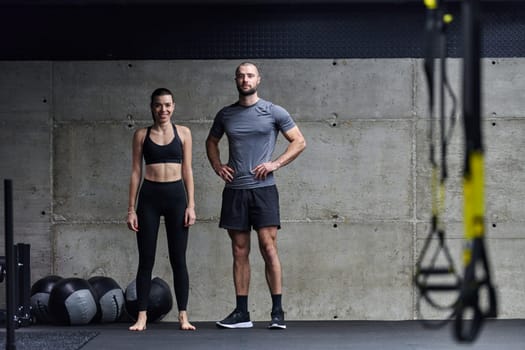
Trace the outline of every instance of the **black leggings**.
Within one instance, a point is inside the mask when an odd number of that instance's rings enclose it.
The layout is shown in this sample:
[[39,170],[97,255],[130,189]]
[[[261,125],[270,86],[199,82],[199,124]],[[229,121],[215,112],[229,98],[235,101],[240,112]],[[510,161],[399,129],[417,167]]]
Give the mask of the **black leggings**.
[[169,257],[173,273],[174,290],[179,311],[186,310],[189,291],[189,281],[186,260],[186,251],[188,239],[188,228],[184,226],[184,219],[187,202],[186,195],[182,180],[174,182],[155,182],[144,180],[140,190],[137,211],[139,230],[136,235],[139,255],[139,261],[136,282],[138,305],[138,311],[145,311],[148,307],[148,299],[151,286],[152,272],[154,266],[158,234],[161,216],[164,216],[167,237]]

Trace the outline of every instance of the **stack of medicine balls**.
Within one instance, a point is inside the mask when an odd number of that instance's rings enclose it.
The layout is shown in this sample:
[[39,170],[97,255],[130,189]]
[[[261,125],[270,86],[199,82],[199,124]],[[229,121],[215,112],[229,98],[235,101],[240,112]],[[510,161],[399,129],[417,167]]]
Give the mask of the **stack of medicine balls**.
[[[138,311],[135,279],[130,283],[124,292],[114,279],[104,276],[98,276],[92,277],[87,280],[75,277],[65,278],[51,274],[35,282],[31,289],[31,310],[33,318],[37,323],[63,325],[86,325],[92,323],[107,323],[127,320],[126,316],[132,320],[136,320]],[[156,276],[152,281],[151,290],[149,296],[148,319],[153,322],[161,320],[172,308],[173,304],[171,292],[168,284]]]

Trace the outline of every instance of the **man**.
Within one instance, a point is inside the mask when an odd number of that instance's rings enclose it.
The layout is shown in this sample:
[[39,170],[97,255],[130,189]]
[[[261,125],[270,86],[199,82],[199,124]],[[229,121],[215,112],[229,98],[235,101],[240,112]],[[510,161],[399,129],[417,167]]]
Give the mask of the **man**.
[[[258,97],[257,89],[261,81],[258,69],[254,63],[244,62],[237,67],[235,77],[239,98],[237,102],[220,110],[216,116],[206,141],[207,156],[213,169],[225,182],[222,198],[222,206],[219,226],[227,230],[232,242],[233,264],[233,273],[236,296],[236,309],[222,321],[217,321],[217,326],[224,328],[249,328],[253,326],[248,311],[248,297],[250,278],[250,266],[249,259],[251,230],[254,229],[257,233],[260,250],[265,263],[265,273],[272,299],[271,321],[268,328],[286,329],[282,304],[282,276],[280,262],[277,251],[277,231],[280,227],[279,199],[273,173],[280,168],[290,163],[305,149],[306,145],[303,135],[287,111],[281,107]],[[271,159],[279,130],[289,142],[285,152],[275,159]],[[220,158],[219,141],[225,133],[229,143],[229,159],[227,164],[223,164]]]

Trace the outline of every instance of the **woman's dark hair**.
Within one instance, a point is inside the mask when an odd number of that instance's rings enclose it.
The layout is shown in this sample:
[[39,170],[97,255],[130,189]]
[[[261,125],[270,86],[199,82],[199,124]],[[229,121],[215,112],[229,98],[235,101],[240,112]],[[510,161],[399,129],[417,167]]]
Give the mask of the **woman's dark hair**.
[[165,88],[157,88],[156,91],[155,89],[151,95],[150,106],[153,106],[154,99],[159,96],[169,95],[172,97],[172,101],[174,99],[173,96],[172,92],[169,89]]

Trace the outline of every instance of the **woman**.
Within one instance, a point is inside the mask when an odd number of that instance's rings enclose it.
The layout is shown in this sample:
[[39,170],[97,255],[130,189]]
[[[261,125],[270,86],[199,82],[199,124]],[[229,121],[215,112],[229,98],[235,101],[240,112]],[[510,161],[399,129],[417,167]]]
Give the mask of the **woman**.
[[[135,324],[128,328],[132,331],[142,331],[146,329],[148,301],[155,256],[160,219],[164,215],[167,236],[169,257],[173,273],[174,289],[179,313],[178,318],[181,330],[196,330],[189,321],[186,309],[189,291],[189,281],[186,263],[186,252],[189,227],[195,223],[194,183],[192,169],[192,140],[189,128],[172,123],[171,119],[175,106],[173,95],[168,89],[160,88],[152,92],[150,105],[154,123],[151,127],[138,129],[133,136],[132,155],[132,169],[130,182],[127,224],[129,229],[136,232],[139,256],[138,268],[136,282],[139,313]],[[145,162],[144,180],[139,188],[142,177],[142,161],[143,157]],[[137,210],[134,211],[138,196]]]

